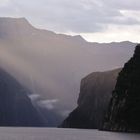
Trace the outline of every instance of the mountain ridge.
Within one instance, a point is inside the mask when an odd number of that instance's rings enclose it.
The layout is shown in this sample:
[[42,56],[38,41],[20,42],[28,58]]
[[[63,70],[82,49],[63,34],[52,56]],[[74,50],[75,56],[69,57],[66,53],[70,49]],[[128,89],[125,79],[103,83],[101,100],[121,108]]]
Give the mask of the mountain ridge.
[[10,17],[0,17],[0,23],[3,22],[3,23],[10,22],[16,24],[26,24],[26,26],[29,26],[33,28],[34,29],[50,33],[51,34],[57,35],[61,35],[70,38],[68,37],[73,38],[80,40],[85,41],[89,43],[100,44],[110,44],[125,43],[133,43],[135,42],[128,41],[124,41],[114,42],[104,43],[106,42],[102,43],[94,42],[89,42],[86,40],[80,35],[70,35],[59,33],[55,33],[57,32],[46,29],[36,27],[31,24],[31,22],[29,22],[27,18],[23,17],[16,18]]
[[[76,105],[77,94],[79,91],[80,84],[80,80],[88,74],[95,71],[104,71],[120,67],[129,59],[132,54],[134,49],[135,43],[128,44],[127,42],[123,43],[118,43],[115,45],[109,43],[107,44],[96,44],[87,42],[82,40],[75,37],[68,36],[56,34],[50,31],[33,28],[29,25],[25,26],[20,21],[20,26],[16,26],[18,25],[8,22],[4,26],[0,26],[0,66],[14,77],[23,85],[29,89],[34,94],[39,97],[36,101],[40,106],[40,102],[47,103],[43,106],[48,108],[48,102],[51,103],[52,111],[59,114],[64,117],[68,114],[65,113],[70,112]],[[130,47],[124,47],[128,45]],[[52,103],[52,101],[57,101],[55,102]]]

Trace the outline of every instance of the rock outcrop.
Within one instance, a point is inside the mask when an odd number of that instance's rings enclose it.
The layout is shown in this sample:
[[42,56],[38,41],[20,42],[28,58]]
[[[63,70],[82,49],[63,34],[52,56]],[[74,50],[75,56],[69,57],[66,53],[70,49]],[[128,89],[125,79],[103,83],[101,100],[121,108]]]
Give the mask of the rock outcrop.
[[105,113],[107,110],[108,105],[111,97],[111,93],[115,86],[117,76],[120,70],[121,69],[116,69],[116,70],[104,72],[96,72],[89,75],[83,79],[82,78],[80,93],[78,101],[78,107],[66,118],[61,126],[61,127],[68,128],[96,128],[94,129],[100,128],[101,124],[102,124]]
[[118,77],[116,85],[112,95],[112,99],[111,99],[108,111],[104,121],[103,130],[117,131],[130,132],[140,132],[140,45],[137,45],[135,52],[133,56],[124,66]]
[[33,105],[30,99],[27,95],[30,92],[23,87],[12,77],[7,73],[4,71],[0,69],[0,126],[45,126],[46,124],[46,122],[44,122],[43,117],[36,109]]

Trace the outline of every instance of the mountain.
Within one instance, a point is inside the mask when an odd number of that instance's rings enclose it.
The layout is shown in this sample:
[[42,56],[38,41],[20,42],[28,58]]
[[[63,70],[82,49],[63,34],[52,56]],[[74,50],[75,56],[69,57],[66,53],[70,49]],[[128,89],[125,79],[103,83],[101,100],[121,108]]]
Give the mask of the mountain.
[[0,126],[46,126],[46,123],[43,118],[33,105],[30,99],[27,95],[27,92],[29,95],[29,91],[23,87],[12,77],[7,73],[0,69]]
[[68,128],[92,128],[96,129],[100,128],[104,118],[105,114],[105,113],[107,110],[109,102],[111,97],[111,93],[115,85],[117,76],[120,71],[120,69],[118,69],[114,70],[105,72],[95,72],[82,79],[81,84],[80,93],[78,101],[78,107],[73,111],[70,114],[64,121],[61,126],[61,127]]
[[0,66],[14,77],[23,85],[30,90],[35,95],[31,98],[35,105],[36,104],[50,111],[58,114],[64,119],[72,109],[76,107],[77,94],[79,91],[80,84],[80,80],[88,74],[92,72],[99,71],[104,71],[116,68],[122,67],[126,61],[130,58],[134,50],[135,43],[128,42],[128,41],[117,43],[114,42],[110,43],[91,43],[86,41],[80,36],[72,36],[61,34],[57,34],[51,31],[44,30],[35,28],[24,18],[0,18]]
[[112,94],[112,97],[110,102],[108,111],[104,122],[103,129],[106,130],[116,131],[135,132],[140,132],[140,87],[140,45],[137,45],[135,52],[133,56],[124,66],[117,79],[117,82],[114,90]]

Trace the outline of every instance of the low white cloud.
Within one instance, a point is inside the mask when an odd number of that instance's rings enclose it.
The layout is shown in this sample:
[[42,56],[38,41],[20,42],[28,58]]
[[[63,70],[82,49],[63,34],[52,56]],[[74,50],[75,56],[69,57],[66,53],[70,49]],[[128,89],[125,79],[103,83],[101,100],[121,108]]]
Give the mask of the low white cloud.
[[57,103],[60,101],[57,99],[52,99],[50,100],[41,100],[37,103],[42,107],[49,109],[47,110],[51,110],[55,109],[56,102]]
[[36,101],[40,99],[40,95],[36,94],[33,94],[29,95],[29,97],[32,101]]

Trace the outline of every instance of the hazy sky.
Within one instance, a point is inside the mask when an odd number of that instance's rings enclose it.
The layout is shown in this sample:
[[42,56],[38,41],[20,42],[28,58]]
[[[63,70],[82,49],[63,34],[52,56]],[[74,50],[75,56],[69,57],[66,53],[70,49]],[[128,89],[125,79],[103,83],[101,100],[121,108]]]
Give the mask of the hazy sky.
[[128,40],[136,42],[140,42],[140,0],[0,0],[0,17],[24,17],[28,19],[33,25],[40,28],[44,28],[50,30],[60,33],[73,34],[81,34],[85,38],[90,41],[106,42],[117,41]]

